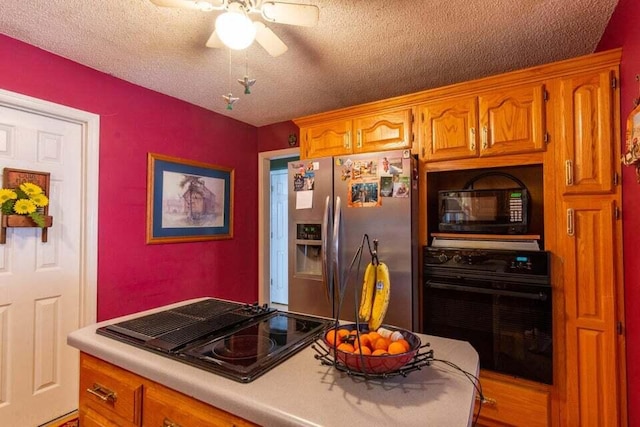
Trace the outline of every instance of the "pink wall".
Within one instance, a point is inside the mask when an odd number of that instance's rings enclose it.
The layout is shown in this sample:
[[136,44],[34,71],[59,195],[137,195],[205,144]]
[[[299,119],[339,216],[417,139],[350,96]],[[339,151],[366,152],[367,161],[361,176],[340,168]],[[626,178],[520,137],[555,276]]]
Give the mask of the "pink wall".
[[[283,149],[286,148],[299,147],[299,128],[292,121],[286,121],[258,128],[258,148],[260,152]],[[297,140],[293,146],[289,145],[289,139],[290,135],[294,135]]]
[[[98,319],[102,320],[188,298],[209,295],[249,302],[257,301],[257,213],[255,208],[257,196],[257,128],[164,95],[134,85],[62,58],[0,34],[0,88],[95,113],[100,115],[100,166],[98,256]],[[153,245],[145,245],[146,215],[146,176],[148,151],[235,168],[235,208],[234,239],[208,242]]]
[[[623,167],[623,207],[625,296],[628,404],[630,426],[640,426],[640,365],[636,362],[640,356],[640,265],[637,261],[637,249],[640,245],[640,185],[636,181],[634,167]],[[600,42],[597,51],[618,47],[623,47],[621,69],[621,105],[623,152],[625,151],[624,139],[626,119],[634,105],[634,99],[640,96],[636,75],[640,73],[640,2],[636,0],[620,0],[616,9]]]

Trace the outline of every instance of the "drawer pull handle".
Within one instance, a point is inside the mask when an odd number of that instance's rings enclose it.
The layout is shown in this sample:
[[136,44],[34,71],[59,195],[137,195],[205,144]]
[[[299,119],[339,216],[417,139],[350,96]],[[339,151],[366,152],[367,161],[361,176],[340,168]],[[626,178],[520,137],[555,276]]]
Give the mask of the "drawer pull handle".
[[99,384],[94,383],[92,388],[87,388],[86,391],[104,401],[107,402],[115,403],[117,399],[117,394],[113,391]]
[[181,427],[180,425],[174,422],[167,418],[164,418],[163,422],[162,427]]
[[487,397],[483,397],[481,400],[481,397],[478,395],[476,395],[475,398],[476,401],[480,402],[484,405],[491,406],[496,406],[497,402],[496,399],[491,398]]

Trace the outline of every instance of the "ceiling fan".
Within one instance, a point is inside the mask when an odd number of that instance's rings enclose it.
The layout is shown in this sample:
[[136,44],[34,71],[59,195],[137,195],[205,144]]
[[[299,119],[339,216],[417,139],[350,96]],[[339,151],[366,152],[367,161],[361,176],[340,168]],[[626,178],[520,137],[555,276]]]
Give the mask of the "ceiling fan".
[[302,26],[313,26],[317,24],[319,17],[319,8],[313,5],[257,0],[149,0],[157,6],[191,9],[206,11],[226,11],[216,19],[216,28],[206,43],[206,47],[219,48],[226,46],[238,50],[248,47],[255,39],[271,56],[276,57],[286,52],[287,47],[277,35],[263,23],[259,21],[253,21],[247,16],[251,13],[258,14],[266,21],[274,23]]

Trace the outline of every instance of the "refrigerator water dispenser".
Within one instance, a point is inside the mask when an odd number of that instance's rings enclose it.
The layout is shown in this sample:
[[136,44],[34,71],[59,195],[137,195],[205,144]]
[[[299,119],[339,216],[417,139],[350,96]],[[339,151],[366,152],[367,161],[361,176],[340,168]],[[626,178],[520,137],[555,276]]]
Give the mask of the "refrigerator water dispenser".
[[313,223],[300,223],[296,225],[296,238],[295,267],[294,274],[299,277],[305,277],[316,278],[321,280],[322,276],[322,249],[321,224]]

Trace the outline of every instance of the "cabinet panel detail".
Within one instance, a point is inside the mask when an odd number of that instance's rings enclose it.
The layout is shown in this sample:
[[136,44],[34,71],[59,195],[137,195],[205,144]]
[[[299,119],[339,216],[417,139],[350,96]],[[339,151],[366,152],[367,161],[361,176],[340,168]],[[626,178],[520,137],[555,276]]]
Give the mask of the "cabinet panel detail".
[[356,139],[353,151],[356,153],[361,152],[384,151],[411,148],[411,109],[385,113],[377,115],[361,117],[354,119],[354,130],[356,133]]
[[612,125],[612,89],[610,85],[610,70],[586,74],[561,80],[561,119],[564,144],[565,178],[565,184],[564,193],[596,193],[611,192],[614,185],[612,139],[614,129]]
[[473,98],[453,100],[427,104],[420,108],[420,116],[422,127],[421,135],[423,147],[422,156],[428,161],[457,159],[475,157],[478,153],[477,112],[477,99]]
[[323,157],[350,153],[352,149],[352,122],[349,120],[319,124],[303,130],[303,139],[305,152],[300,154],[308,158]]
[[605,390],[600,387],[593,387],[597,384],[606,384],[608,375],[615,375],[614,361],[608,357],[607,347],[614,344],[607,341],[606,334],[594,330],[581,329],[578,334],[579,350],[578,371],[579,393],[579,425],[587,427],[616,426],[615,407],[615,390]]
[[484,156],[502,155],[545,150],[544,86],[538,85],[533,87],[526,87],[493,92],[479,97],[481,143],[480,154]]

